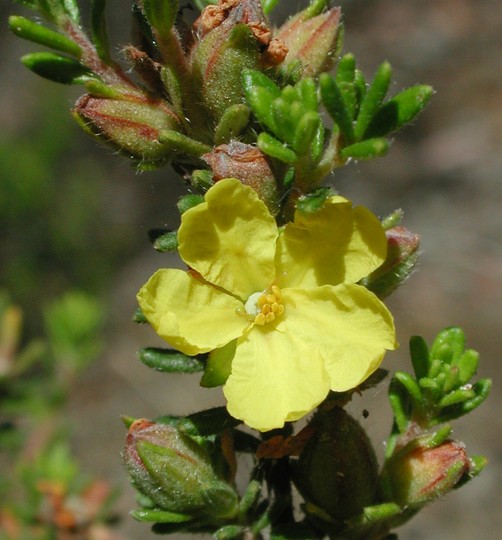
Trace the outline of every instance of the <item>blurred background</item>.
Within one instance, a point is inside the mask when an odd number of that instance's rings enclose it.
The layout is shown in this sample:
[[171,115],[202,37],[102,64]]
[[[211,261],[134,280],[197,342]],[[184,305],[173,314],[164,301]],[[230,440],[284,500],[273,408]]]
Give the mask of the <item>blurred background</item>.
[[[350,0],[342,1],[346,33],[344,52],[353,52],[368,80],[385,58],[394,68],[393,93],[416,83],[429,83],[437,90],[429,106],[413,125],[398,133],[388,155],[376,161],[352,163],[329,180],[343,195],[383,216],[400,207],[405,211],[404,225],[422,236],[422,256],[418,271],[388,301],[396,320],[401,348],[385,360],[388,369],[409,369],[407,343],[410,336],[418,333],[430,341],[442,327],[457,325],[465,330],[469,346],[482,354],[478,377],[493,377],[494,387],[487,404],[456,424],[454,436],[466,443],[470,454],[485,454],[490,461],[484,473],[464,488],[431,506],[398,532],[400,540],[495,538],[502,527],[502,414],[501,365],[502,329],[502,11],[497,0]],[[137,362],[135,354],[140,347],[162,345],[150,329],[132,324],[136,292],[156,268],[178,264],[170,255],[155,253],[148,239],[148,229],[176,226],[178,217],[173,205],[185,189],[169,168],[139,174],[121,158],[86,137],[68,113],[81,89],[65,87],[38,78],[20,64],[19,57],[37,48],[12,36],[5,28],[0,33],[0,287],[24,313],[24,342],[44,333],[44,308],[67,291],[82,291],[100,303],[103,348],[97,360],[77,375],[64,413],[71,419],[71,445],[86,471],[124,489],[115,507],[124,516],[134,505],[132,490],[127,485],[120,458],[125,431],[119,416],[151,417],[166,413],[185,414],[223,402],[220,391],[200,390],[197,376],[160,375]],[[382,447],[391,425],[384,384],[349,407],[358,419],[364,407],[371,413],[364,423],[377,447]],[[108,0],[112,38],[117,54],[128,41],[129,1]],[[147,527],[125,517],[119,528],[124,538],[153,538]],[[273,16],[277,24],[302,2],[284,0]],[[9,14],[31,14],[6,0],[0,7],[3,22]]]

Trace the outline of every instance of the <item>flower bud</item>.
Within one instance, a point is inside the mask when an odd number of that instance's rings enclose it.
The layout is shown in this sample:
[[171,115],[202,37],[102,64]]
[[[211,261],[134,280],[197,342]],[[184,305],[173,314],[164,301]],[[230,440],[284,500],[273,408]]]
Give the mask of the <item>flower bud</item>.
[[214,181],[232,177],[240,180],[244,185],[248,185],[255,190],[268,207],[272,215],[276,215],[279,209],[278,194],[276,181],[266,157],[258,148],[233,140],[230,144],[225,144],[215,147],[213,151],[202,156],[204,160],[212,169]]
[[462,444],[452,440],[447,440],[437,446],[432,447],[414,441],[396,453],[387,463],[382,474],[382,482],[388,498],[402,506],[421,506],[448,493],[454,489],[465,474],[469,473],[471,466],[470,461]]
[[130,426],[123,454],[125,465],[135,487],[154,502],[159,508],[170,512],[198,516],[209,516],[215,518],[224,519],[233,517],[237,511],[237,496],[232,487],[218,477],[205,450],[192,439],[171,426],[163,424],[156,424],[140,418]]
[[73,111],[74,117],[84,128],[99,139],[117,148],[122,152],[141,164],[154,165],[160,164],[170,159],[172,152],[158,141],[159,133],[165,130],[179,130],[180,126],[178,118],[165,102],[158,100],[150,100],[143,96],[128,94],[119,99],[97,97],[87,94],[78,99]]
[[318,429],[306,444],[297,462],[293,462],[293,480],[306,501],[320,508],[332,518],[341,522],[357,514],[365,507],[374,503],[378,481],[378,467],[373,448],[367,435],[358,422],[350,416],[342,409],[337,407],[330,411],[319,413],[310,424]]
[[248,68],[259,69],[262,52],[271,41],[271,31],[263,14],[260,0],[240,0],[229,2],[219,1],[219,5],[206,7],[194,25],[199,39],[191,55],[192,72],[196,88],[200,87],[201,99],[214,118],[218,121],[224,112],[232,105],[242,102],[242,91],[241,74],[243,69]]
[[309,18],[310,10],[308,8],[291,18],[279,28],[275,36],[287,46],[288,52],[283,65],[286,70],[300,61],[302,66],[301,77],[307,77],[315,76],[324,71],[329,71],[334,65],[340,45],[341,8],[333,8],[316,16]]
[[386,231],[387,243],[388,246],[386,259],[382,265],[366,278],[363,280],[363,284],[380,298],[386,297],[407,279],[411,275],[414,270],[418,260],[420,243],[420,236],[400,226],[396,226]]

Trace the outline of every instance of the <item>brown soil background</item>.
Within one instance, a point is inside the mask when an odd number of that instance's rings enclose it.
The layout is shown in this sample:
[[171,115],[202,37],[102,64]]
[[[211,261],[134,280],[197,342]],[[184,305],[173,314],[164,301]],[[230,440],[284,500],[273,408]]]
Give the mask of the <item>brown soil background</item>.
[[[489,400],[477,412],[455,424],[455,436],[466,443],[471,454],[485,454],[490,462],[485,472],[468,486],[433,505],[398,532],[401,540],[466,540],[497,537],[502,527],[502,414],[501,366],[502,256],[502,8],[497,0],[348,0],[341,3],[345,13],[346,34],[345,51],[353,51],[368,79],[382,60],[389,59],[394,69],[394,92],[414,83],[429,83],[437,90],[430,105],[414,125],[397,135],[388,157],[369,163],[355,163],[336,174],[331,181],[342,194],[384,216],[395,208],[405,209],[405,226],[422,235],[422,255],[419,271],[388,301],[397,323],[401,348],[385,360],[385,368],[408,369],[407,341],[410,335],[419,334],[430,340],[444,326],[459,325],[466,331],[469,346],[479,351],[482,359],[478,377],[492,376],[495,385]],[[145,231],[172,222],[173,202],[182,191],[173,174],[166,170],[138,175],[118,158],[88,142],[75,125],[74,137],[81,138],[85,159],[103,161],[115,189],[106,204],[131,231],[144,231],[143,247],[116,269],[115,285],[108,295],[111,311],[106,350],[98,362],[83,376],[73,394],[68,413],[75,423],[73,445],[87,469],[118,484],[126,485],[120,459],[124,430],[118,417],[123,414],[148,418],[162,413],[185,414],[222,402],[220,392],[199,389],[197,377],[160,375],[150,371],[135,359],[136,349],[160,343],[151,330],[131,324],[135,292],[156,268],[176,264],[169,256],[156,254],[149,246]],[[54,85],[39,81],[18,63],[18,57],[37,48],[12,38],[4,27],[0,34],[1,57],[0,114],[1,128],[16,134],[29,119],[30,109],[35,106],[33,92],[49,92]],[[391,425],[384,385],[349,407],[358,419],[364,406],[370,411],[369,419],[361,420],[380,449]],[[128,539],[153,538],[147,527],[124,518],[122,532]],[[110,11],[116,12],[117,35],[129,18],[123,2],[109,1]],[[124,514],[134,506],[132,491],[127,486],[118,506]],[[61,107],[68,107],[79,93],[74,88],[62,91]],[[0,14],[19,13],[23,10],[10,5],[1,7]],[[298,3],[282,0],[285,10]]]

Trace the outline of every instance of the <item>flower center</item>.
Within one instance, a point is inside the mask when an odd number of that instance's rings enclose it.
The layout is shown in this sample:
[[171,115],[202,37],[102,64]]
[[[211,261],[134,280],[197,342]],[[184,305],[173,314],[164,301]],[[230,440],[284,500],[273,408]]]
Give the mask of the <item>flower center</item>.
[[270,289],[252,294],[248,299],[245,305],[245,311],[254,317],[254,323],[258,325],[264,325],[273,321],[284,313],[284,306],[281,302],[281,293],[279,287],[273,285]]

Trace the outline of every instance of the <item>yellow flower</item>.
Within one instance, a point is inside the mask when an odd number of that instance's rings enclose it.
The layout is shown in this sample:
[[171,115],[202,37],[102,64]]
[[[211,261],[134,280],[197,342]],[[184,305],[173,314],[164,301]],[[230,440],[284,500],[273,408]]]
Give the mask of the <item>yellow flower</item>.
[[233,179],[224,179],[215,184],[206,194],[205,202],[184,213],[178,235],[180,256],[194,271],[163,269],[156,272],[137,295],[143,313],[159,335],[175,348],[189,355],[212,351],[206,371],[207,381],[225,382],[224,392],[230,414],[256,429],[264,431],[283,426],[284,422],[296,420],[308,413],[324,400],[330,390],[344,391],[360,385],[380,364],[386,351],[396,347],[393,317],[375,295],[355,283],[378,267],[385,259],[387,245],[384,231],[376,217],[364,207],[353,208],[350,202],[340,197],[331,197],[318,212],[306,214],[296,211],[295,220],[280,230],[264,204],[252,189]]

